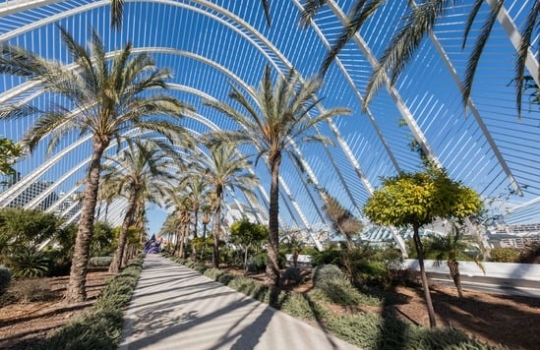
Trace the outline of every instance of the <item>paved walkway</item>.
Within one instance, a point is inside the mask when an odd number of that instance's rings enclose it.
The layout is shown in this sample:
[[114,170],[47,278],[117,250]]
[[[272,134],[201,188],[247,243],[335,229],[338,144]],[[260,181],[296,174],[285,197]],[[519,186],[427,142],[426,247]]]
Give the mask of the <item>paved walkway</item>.
[[353,350],[357,348],[331,336],[318,329],[233,290],[198,273],[158,255],[147,255],[139,281],[125,318],[122,340],[119,350],[149,349],[154,350],[170,349],[197,350],[214,350],[221,349],[244,350]]

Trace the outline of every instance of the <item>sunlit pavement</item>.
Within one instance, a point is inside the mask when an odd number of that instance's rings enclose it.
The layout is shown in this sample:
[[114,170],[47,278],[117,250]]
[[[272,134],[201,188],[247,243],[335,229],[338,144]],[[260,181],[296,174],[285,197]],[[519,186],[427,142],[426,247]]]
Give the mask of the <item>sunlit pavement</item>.
[[147,255],[137,287],[125,316],[123,336],[119,350],[152,349],[167,349],[202,350],[221,349],[248,350],[254,349],[267,350],[314,350],[353,349],[357,348],[327,334],[320,329],[307,324],[220,284],[190,269],[172,262],[158,255]]

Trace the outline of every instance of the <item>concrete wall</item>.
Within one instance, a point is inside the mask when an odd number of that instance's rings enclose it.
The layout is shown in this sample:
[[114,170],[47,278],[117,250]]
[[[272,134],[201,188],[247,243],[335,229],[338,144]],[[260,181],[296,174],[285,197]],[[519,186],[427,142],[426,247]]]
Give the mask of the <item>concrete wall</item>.
[[[485,269],[485,273],[473,262],[460,261],[459,264],[460,274],[469,277],[486,277],[506,279],[517,279],[531,281],[540,281],[540,264],[501,263],[488,262],[482,263]],[[442,262],[440,266],[436,268],[433,264],[435,260],[425,260],[425,264],[426,272],[431,273],[449,274],[449,270],[446,262]],[[414,259],[405,259],[399,269],[414,269],[419,271],[418,261]]]

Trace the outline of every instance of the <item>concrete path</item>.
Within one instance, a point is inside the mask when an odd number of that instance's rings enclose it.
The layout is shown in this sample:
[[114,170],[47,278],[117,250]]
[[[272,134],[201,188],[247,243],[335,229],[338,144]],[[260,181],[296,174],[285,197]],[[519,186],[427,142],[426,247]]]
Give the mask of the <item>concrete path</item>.
[[233,290],[198,273],[158,255],[147,255],[139,281],[125,318],[122,340],[119,350],[149,349],[154,350],[170,349],[195,350],[215,350],[219,349],[248,350],[256,349],[261,350],[352,350],[357,348],[331,336],[318,329]]

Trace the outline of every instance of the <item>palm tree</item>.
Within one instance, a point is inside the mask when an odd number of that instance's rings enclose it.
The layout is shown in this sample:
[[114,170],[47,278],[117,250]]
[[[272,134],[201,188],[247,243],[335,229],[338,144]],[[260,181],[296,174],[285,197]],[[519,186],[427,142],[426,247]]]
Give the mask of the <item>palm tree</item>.
[[[121,27],[123,21],[123,17],[124,7],[125,0],[111,0],[111,26],[118,31]],[[261,0],[261,2],[267,23],[270,27],[271,21],[269,6],[269,0]]]
[[[278,219],[279,211],[279,169],[282,159],[282,153],[291,141],[300,138],[304,141],[310,141],[329,142],[327,137],[306,134],[318,124],[340,114],[349,113],[344,109],[334,109],[322,112],[314,118],[310,114],[317,106],[319,101],[314,96],[322,84],[318,78],[312,78],[303,82],[299,74],[292,70],[286,76],[279,76],[275,85],[273,85],[270,68],[266,66],[263,77],[259,85],[259,89],[252,87],[247,88],[245,96],[236,86],[231,84],[232,91],[228,96],[241,106],[242,111],[236,109],[232,105],[218,101],[209,101],[205,104],[218,110],[240,124],[242,130],[221,133],[220,137],[242,143],[251,143],[258,150],[257,161],[263,154],[267,156],[271,175],[269,217],[269,233],[268,262],[266,272],[268,282],[277,285],[279,281],[278,247],[279,243],[278,235],[279,227]],[[250,101],[250,97],[254,100],[254,106]]]
[[[447,10],[454,5],[455,0],[429,0],[417,5],[413,2],[409,2],[409,11],[404,14],[404,24],[394,35],[390,40],[369,80],[364,98],[364,109],[368,106],[377,90],[385,83],[388,75],[392,85],[396,82],[401,73],[415,55],[422,42],[433,30],[438,20],[444,17]],[[517,53],[515,63],[516,102],[519,116],[521,112],[522,94],[524,85],[526,81],[525,64],[529,49],[536,38],[534,33],[540,22],[540,1],[535,1],[531,8],[523,27],[520,43]],[[361,28],[365,22],[386,0],[357,0],[349,16],[349,22],[323,61],[321,71],[326,72],[332,62],[347,43]],[[481,31],[477,37],[469,58],[464,80],[462,92],[463,103],[467,105],[472,88],[477,67],[498,15],[504,4],[504,0],[498,0],[492,2],[490,13],[483,23]],[[474,0],[471,11],[465,24],[462,47],[464,48],[468,39],[469,33],[485,0]],[[320,7],[325,4],[327,0],[306,0],[301,18],[301,22],[306,26]]]
[[466,253],[467,250],[474,249],[474,246],[469,242],[465,240],[463,236],[459,231],[457,226],[454,222],[452,225],[452,231],[445,236],[433,235],[430,236],[425,240],[424,245],[425,255],[435,259],[434,266],[440,266],[441,262],[445,259],[450,272],[450,274],[458,291],[458,295],[461,299],[463,296],[458,260],[473,260],[481,270],[485,272],[482,264],[476,257]]
[[224,193],[227,189],[233,191],[237,189],[244,193],[248,197],[253,198],[253,189],[258,183],[258,179],[252,174],[245,171],[251,164],[248,160],[248,157],[240,155],[234,143],[225,143],[221,144],[207,145],[209,151],[209,155],[200,155],[194,164],[194,167],[199,174],[203,174],[208,184],[212,189],[213,205],[212,205],[214,216],[213,221],[214,225],[213,230],[214,243],[212,260],[213,266],[217,268],[219,265],[219,240],[221,236],[221,212]]
[[179,257],[184,258],[184,247],[185,241],[189,233],[189,225],[191,217],[190,214],[192,210],[193,204],[191,195],[187,190],[186,184],[172,186],[169,186],[164,189],[165,195],[165,204],[167,208],[175,208],[166,221],[166,225],[164,225],[169,231],[174,233],[176,237],[176,242],[174,251],[174,255]]
[[[191,201],[191,208],[193,215],[194,222],[193,233],[193,239],[198,238],[198,232],[199,212],[201,207],[201,203],[204,199],[209,189],[208,183],[206,178],[204,174],[187,174],[184,178],[180,180],[180,185],[185,184],[185,191],[189,194]],[[196,246],[194,243],[192,246],[192,253],[191,258],[196,261]]]
[[128,147],[121,153],[119,157],[109,158],[110,164],[103,165],[103,171],[101,188],[106,192],[112,192],[127,197],[128,204],[118,240],[118,246],[108,272],[117,273],[121,269],[129,228],[137,222],[136,213],[142,214],[141,210],[147,200],[156,203],[163,195],[163,190],[165,183],[175,178],[168,170],[171,161],[155,143],[138,141],[134,142],[128,141]]
[[[76,303],[86,300],[85,285],[90,246],[101,168],[101,158],[113,139],[117,141],[135,136],[122,133],[129,129],[135,129],[160,133],[170,141],[184,133],[184,129],[173,121],[179,121],[188,107],[170,96],[155,93],[156,89],[167,89],[166,81],[171,75],[167,69],[157,69],[154,60],[147,54],[132,55],[132,45],[128,44],[114,56],[111,64],[108,64],[104,45],[96,32],[92,33],[89,51],[74,41],[73,37],[64,29],[60,28],[62,39],[77,66],[76,70],[55,61],[48,61],[27,50],[5,43],[1,44],[0,73],[20,76],[39,81],[46,92],[64,97],[70,103],[63,106],[53,105],[44,110],[29,104],[6,107],[0,115],[11,118],[36,114],[39,118],[23,138],[22,143],[32,152],[41,140],[50,135],[49,151],[66,135],[78,131],[81,135],[90,134],[92,138],[92,154],[88,169],[81,215],[69,281],[65,298],[68,303]],[[161,118],[147,118],[154,115],[168,116],[168,120]],[[71,106],[76,106],[76,110],[70,111]]]

